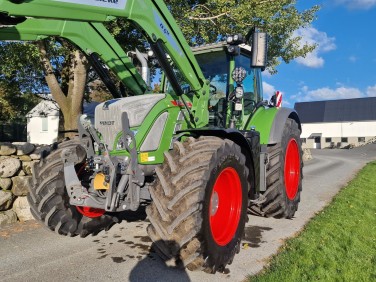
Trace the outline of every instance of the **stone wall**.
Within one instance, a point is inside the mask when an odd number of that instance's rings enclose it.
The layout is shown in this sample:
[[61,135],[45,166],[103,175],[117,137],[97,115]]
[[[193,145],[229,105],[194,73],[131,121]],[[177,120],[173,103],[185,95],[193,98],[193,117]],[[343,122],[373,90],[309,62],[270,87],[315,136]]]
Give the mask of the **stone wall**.
[[22,221],[33,219],[33,218],[29,210],[29,206],[26,197],[28,192],[28,188],[32,183],[31,168],[32,164],[40,159],[40,154],[41,148],[26,142],[15,142],[13,143],[0,143],[0,227],[10,223],[16,222],[17,220]]

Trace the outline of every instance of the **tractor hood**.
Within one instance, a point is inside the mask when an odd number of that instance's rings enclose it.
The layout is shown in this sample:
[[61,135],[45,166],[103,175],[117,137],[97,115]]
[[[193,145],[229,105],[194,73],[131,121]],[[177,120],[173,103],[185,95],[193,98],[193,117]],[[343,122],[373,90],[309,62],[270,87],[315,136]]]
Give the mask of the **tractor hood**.
[[108,150],[113,150],[114,141],[118,133],[122,131],[121,116],[123,112],[127,112],[130,124],[130,128],[140,126],[151,109],[161,100],[165,98],[165,94],[149,94],[147,95],[143,95],[110,100],[98,105],[95,110],[95,128],[98,130],[102,137],[104,142],[108,145]]

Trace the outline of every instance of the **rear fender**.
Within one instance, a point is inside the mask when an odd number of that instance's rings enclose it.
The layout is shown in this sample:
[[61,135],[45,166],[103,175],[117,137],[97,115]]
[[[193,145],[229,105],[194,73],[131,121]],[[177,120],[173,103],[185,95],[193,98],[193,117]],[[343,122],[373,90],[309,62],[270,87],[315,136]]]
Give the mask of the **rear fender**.
[[251,118],[250,122],[247,122],[247,129],[253,128],[260,132],[260,142],[262,145],[275,144],[280,142],[282,137],[284,126],[288,118],[294,119],[298,124],[300,131],[301,129],[301,123],[298,115],[295,110],[287,108],[273,108],[259,108],[256,112]]
[[287,108],[280,108],[277,113],[274,120],[270,131],[269,140],[268,144],[273,144],[280,143],[282,138],[283,130],[288,118],[290,118],[296,121],[299,127],[300,133],[302,129],[301,127],[301,123],[297,113],[295,110]]

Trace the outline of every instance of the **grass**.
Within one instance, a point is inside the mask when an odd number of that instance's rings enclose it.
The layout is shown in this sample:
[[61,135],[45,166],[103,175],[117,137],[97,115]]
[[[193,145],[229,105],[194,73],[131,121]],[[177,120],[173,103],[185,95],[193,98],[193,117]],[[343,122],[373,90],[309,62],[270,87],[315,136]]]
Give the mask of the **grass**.
[[288,240],[277,255],[273,257],[268,268],[258,275],[249,278],[249,281],[349,281],[376,281],[376,161],[367,165],[349,184],[342,189],[329,206],[319,213],[314,219],[310,221],[298,237]]

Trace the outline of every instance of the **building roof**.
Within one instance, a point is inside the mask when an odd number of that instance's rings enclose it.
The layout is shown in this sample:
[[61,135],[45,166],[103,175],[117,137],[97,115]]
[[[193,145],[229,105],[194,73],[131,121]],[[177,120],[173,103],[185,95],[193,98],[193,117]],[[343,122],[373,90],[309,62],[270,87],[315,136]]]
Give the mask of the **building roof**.
[[294,107],[300,118],[302,123],[317,123],[340,122],[368,121],[372,120],[376,120],[376,97],[369,97],[365,98],[348,99],[338,100],[334,100],[310,102],[302,102],[296,103]]
[[56,102],[55,102],[51,100],[42,100],[41,102],[36,105],[33,109],[28,112],[26,116],[27,118],[38,117],[57,116],[59,116],[59,108]]
[[[60,109],[57,103],[53,100],[43,100],[38,104],[31,110],[27,113],[26,117],[28,118],[37,117],[58,116],[59,116],[59,109]],[[84,102],[83,105],[83,113],[88,115],[90,117],[94,117],[95,113],[95,107],[100,103],[98,102],[89,102],[91,103]]]

